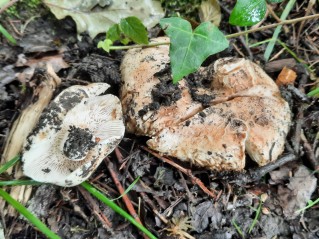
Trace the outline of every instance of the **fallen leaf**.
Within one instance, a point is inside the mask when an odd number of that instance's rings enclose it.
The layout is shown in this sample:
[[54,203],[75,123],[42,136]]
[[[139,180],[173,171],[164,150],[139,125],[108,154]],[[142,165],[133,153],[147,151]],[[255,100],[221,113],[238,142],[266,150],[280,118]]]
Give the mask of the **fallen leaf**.
[[210,222],[214,225],[213,228],[219,228],[221,223],[222,217],[222,213],[221,215],[220,209],[214,207],[213,203],[210,201],[206,201],[196,206],[194,210],[194,214],[192,218],[192,223],[193,229],[199,233],[202,233],[208,226]]
[[62,69],[68,68],[69,64],[68,63],[64,61],[62,52],[60,52],[55,55],[50,55],[44,56],[40,58],[34,58],[30,57],[30,58],[26,57],[24,54],[20,54],[16,63],[15,64],[16,67],[21,67],[28,66],[28,68],[26,68],[21,72],[16,75],[20,82],[26,82],[30,81],[33,76],[35,69],[40,68],[45,69],[47,65],[51,65],[55,73],[56,73]]
[[281,207],[282,205],[284,215],[290,219],[294,219],[300,214],[296,211],[306,206],[307,203],[310,199],[312,194],[315,190],[317,185],[317,179],[305,166],[301,165],[296,171],[287,186],[288,187],[279,186],[278,191],[279,199]]
[[221,15],[220,6],[217,0],[210,0],[206,1],[203,1],[200,6],[199,9],[199,15],[201,22],[205,22],[207,21],[211,22],[216,26],[218,27],[220,23],[221,19]]
[[62,19],[70,15],[76,23],[78,35],[86,30],[93,39],[97,34],[105,32],[114,24],[119,23],[121,19],[131,16],[135,16],[142,20],[144,25],[148,28],[155,26],[164,15],[164,13],[159,1],[145,0],[137,0],[125,1],[127,0],[109,1],[110,5],[102,5],[98,1],[92,0],[87,1],[77,0],[70,1],[66,0],[45,0],[44,3],[49,7],[51,11],[58,19]]

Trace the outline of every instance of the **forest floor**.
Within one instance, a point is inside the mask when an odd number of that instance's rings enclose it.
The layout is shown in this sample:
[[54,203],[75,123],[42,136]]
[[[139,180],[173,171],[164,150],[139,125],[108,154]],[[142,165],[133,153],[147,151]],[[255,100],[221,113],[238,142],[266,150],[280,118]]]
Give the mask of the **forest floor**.
[[[212,171],[187,164],[170,157],[161,156],[146,148],[146,138],[127,133],[115,151],[103,162],[88,180],[101,190],[110,198],[117,198],[120,194],[110,173],[115,173],[121,185],[126,188],[139,176],[139,182],[128,192],[128,197],[146,228],[159,238],[196,238],[200,239],[257,238],[319,238],[319,203],[305,210],[298,211],[306,206],[310,199],[315,202],[319,197],[319,188],[317,184],[319,164],[319,105],[318,98],[306,96],[319,77],[319,35],[318,18],[299,23],[286,25],[278,37],[298,58],[296,58],[279,44],[276,45],[270,61],[265,62],[263,55],[267,44],[249,47],[244,37],[230,39],[230,48],[208,59],[203,63],[208,66],[218,58],[227,56],[244,57],[258,64],[275,80],[285,66],[297,73],[296,81],[292,85],[280,87],[282,94],[289,104],[293,117],[284,152],[275,163],[258,168],[249,158],[244,171],[240,173]],[[53,95],[74,84],[85,85],[92,82],[105,82],[111,84],[111,92],[118,96],[121,83],[120,64],[125,51],[114,51],[107,53],[97,47],[97,43],[104,38],[104,34],[98,35],[94,40],[84,33],[78,41],[75,24],[70,17],[59,21],[46,9],[39,6],[40,16],[30,20],[21,15],[21,20],[7,16],[0,21],[18,41],[18,45],[11,45],[2,36],[0,50],[0,151],[2,155],[11,127],[21,111],[37,99],[36,91],[46,75],[46,64],[51,63],[62,82]],[[53,231],[63,238],[119,238],[143,238],[142,234],[130,223],[92,196],[80,186],[66,188],[53,185],[44,184],[40,186],[28,186],[32,194],[26,205],[36,215]],[[19,215],[2,204],[0,232],[7,238],[46,238],[41,233]],[[223,1],[220,29],[227,34],[236,33],[240,28],[232,26],[228,23],[228,1]],[[272,37],[274,28],[249,34],[248,38],[250,42],[259,42]],[[307,5],[304,1],[298,1],[287,19],[306,16]],[[14,173],[0,175],[0,181],[15,179]],[[281,12],[285,4],[273,4],[274,12]],[[263,21],[262,26],[276,22],[270,15]],[[152,38],[164,33],[156,28],[152,33]],[[319,13],[317,2],[309,14]],[[115,202],[126,210],[125,203],[120,199]],[[312,66],[315,71],[311,72],[304,65]],[[298,59],[302,59],[305,63],[299,63]],[[13,188],[6,187],[8,192]]]

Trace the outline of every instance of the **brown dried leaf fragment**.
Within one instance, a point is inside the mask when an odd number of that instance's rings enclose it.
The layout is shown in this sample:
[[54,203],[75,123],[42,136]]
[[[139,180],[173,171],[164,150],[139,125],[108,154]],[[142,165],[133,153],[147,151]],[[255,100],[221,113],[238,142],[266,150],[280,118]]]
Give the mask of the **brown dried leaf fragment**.
[[297,76],[296,72],[290,69],[285,66],[282,70],[278,76],[276,80],[276,84],[279,86],[283,85],[294,84],[295,80],[296,80]]

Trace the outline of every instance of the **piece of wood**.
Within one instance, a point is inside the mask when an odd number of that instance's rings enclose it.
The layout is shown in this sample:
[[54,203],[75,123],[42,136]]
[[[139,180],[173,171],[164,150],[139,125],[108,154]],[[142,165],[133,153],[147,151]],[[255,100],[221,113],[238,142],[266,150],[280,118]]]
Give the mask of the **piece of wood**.
[[[35,102],[24,109],[14,123],[11,129],[5,145],[4,152],[1,159],[1,164],[3,164],[10,160],[21,152],[24,143],[27,137],[31,132],[38,121],[42,112],[47,106],[50,102],[56,88],[61,84],[61,80],[55,73],[51,65],[47,65],[47,71],[43,78],[41,82],[37,87],[34,92],[35,99],[37,99]],[[32,191],[32,187],[28,186],[19,186],[11,188],[10,193],[13,198],[24,204],[29,200]],[[7,169],[7,173],[16,179],[19,179],[23,174],[20,163],[13,168]],[[12,207],[8,207],[7,213],[12,216],[16,215],[15,211]],[[0,211],[4,211],[5,202],[1,200],[0,203]]]

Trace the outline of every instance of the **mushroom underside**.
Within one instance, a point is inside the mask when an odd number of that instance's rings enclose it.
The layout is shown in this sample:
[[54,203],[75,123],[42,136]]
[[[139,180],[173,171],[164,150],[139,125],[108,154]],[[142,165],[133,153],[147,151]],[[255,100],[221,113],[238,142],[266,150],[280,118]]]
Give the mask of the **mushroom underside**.
[[125,128],[123,122],[121,105],[119,99],[112,95],[101,95],[109,86],[104,83],[96,83],[86,86],[72,86],[63,91],[54,99],[46,110],[41,116],[37,126],[28,138],[24,148],[22,157],[24,174],[37,181],[56,184],[62,186],[74,186],[86,180],[94,171],[100,163],[117,145],[123,137]]

